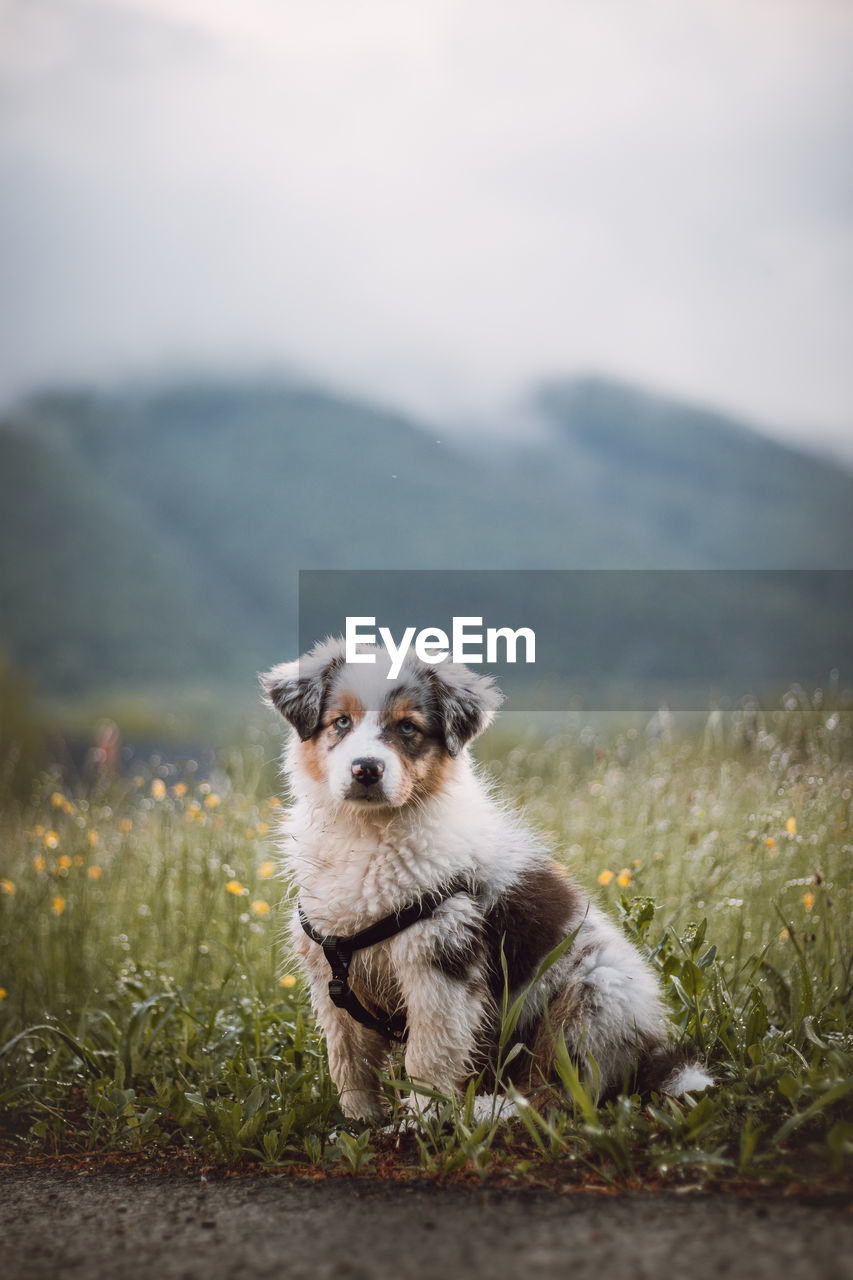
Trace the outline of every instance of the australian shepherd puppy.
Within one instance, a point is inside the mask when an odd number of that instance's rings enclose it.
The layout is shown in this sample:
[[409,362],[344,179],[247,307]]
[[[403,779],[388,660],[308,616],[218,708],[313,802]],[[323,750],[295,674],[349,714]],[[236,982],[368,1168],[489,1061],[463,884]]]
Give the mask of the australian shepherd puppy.
[[[327,1039],[330,1068],[344,1111],[349,1117],[376,1118],[383,1112],[378,1070],[387,1062],[388,1037],[362,1024],[329,997],[330,967],[318,938],[348,936],[431,895],[451,891],[430,916],[353,955],[348,983],[361,1005],[375,1015],[402,1014],[406,1024],[405,1067],[408,1078],[447,1093],[460,1092],[472,1077],[495,1070],[505,976],[510,1001],[528,988],[514,1037],[525,1045],[508,1068],[515,1087],[524,1093],[554,1082],[554,1040],[559,1034],[600,1098],[621,1088],[684,1093],[713,1083],[704,1068],[670,1049],[667,1017],[655,974],[620,929],[583,895],[520,819],[493,795],[471,761],[467,744],[489,725],[502,698],[490,679],[456,664],[425,665],[411,653],[394,681],[386,651],[375,649],[375,665],[345,663],[343,641],[325,641],[296,662],[276,666],[261,679],[266,698],[294,728],[283,760],[295,800],[284,827],[284,855],[302,911],[293,915],[293,944],[303,963],[317,1017]],[[572,944],[534,984],[542,960],[572,934]]]

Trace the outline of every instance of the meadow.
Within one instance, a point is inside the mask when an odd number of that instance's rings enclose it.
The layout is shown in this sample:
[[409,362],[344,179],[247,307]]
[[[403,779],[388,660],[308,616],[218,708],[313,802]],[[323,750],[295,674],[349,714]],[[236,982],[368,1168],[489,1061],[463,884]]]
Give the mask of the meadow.
[[[709,1061],[718,1083],[710,1093],[680,1099],[623,1096],[599,1108],[565,1052],[558,1052],[561,1091],[525,1105],[513,1125],[473,1120],[472,1097],[440,1099],[415,1129],[392,1130],[406,1086],[399,1061],[389,1060],[386,1083],[392,1131],[374,1131],[343,1119],[328,1075],[324,1047],[281,934],[287,887],[278,874],[276,835],[287,801],[278,795],[273,738],[225,755],[204,778],[195,762],[152,758],[129,777],[95,773],[72,782],[55,770],[41,774],[27,803],[4,802],[0,844],[0,1150],[7,1159],[54,1156],[192,1160],[223,1167],[478,1176],[653,1186],[738,1181],[820,1183],[848,1175],[853,1161],[853,827],[853,722],[819,693],[794,689],[764,715],[750,704],[687,730],[665,724],[656,732],[570,721],[550,734],[497,727],[478,746],[482,765],[511,803],[521,806],[583,886],[617,917],[656,965],[669,1000],[676,1037]],[[513,1053],[514,1009],[506,1002],[503,1039],[506,1058]]]

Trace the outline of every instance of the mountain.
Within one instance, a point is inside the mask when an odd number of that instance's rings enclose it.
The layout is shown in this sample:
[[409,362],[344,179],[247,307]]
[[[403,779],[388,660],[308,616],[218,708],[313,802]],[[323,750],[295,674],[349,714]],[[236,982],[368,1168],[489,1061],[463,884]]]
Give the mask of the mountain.
[[607,381],[550,382],[535,391],[529,406],[547,426],[544,439],[495,444],[423,425],[386,409],[314,388],[285,383],[188,383],[100,392],[57,392],[35,396],[0,423],[0,648],[51,697],[71,700],[134,690],[183,688],[253,693],[253,671],[295,651],[298,572],[308,568],[847,568],[853,543],[853,477],[831,465],[771,442],[730,419]]

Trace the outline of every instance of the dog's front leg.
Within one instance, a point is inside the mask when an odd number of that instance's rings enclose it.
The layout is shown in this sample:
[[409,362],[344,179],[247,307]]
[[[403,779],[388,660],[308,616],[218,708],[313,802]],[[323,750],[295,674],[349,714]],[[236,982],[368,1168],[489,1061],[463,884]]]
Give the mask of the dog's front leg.
[[295,949],[303,961],[316,1018],[326,1037],[331,1078],[339,1091],[341,1108],[350,1119],[376,1119],[382,1115],[382,1097],[376,1070],[382,1067],[388,1046],[382,1036],[363,1027],[346,1012],[333,1004],[328,991],[329,968],[321,948],[308,940],[301,931],[294,933]]
[[315,993],[314,1003],[318,1019],[326,1037],[331,1078],[339,1091],[341,1108],[348,1118],[372,1120],[380,1118],[383,1112],[382,1095],[378,1082],[377,1072],[383,1066],[388,1045],[381,1035],[360,1025],[346,1012],[334,1006],[325,989]]
[[403,985],[408,1017],[408,1038],[405,1055],[406,1073],[411,1081],[426,1085],[448,1095],[461,1092],[473,1069],[477,1031],[484,1014],[484,1001],[475,984],[445,974],[430,964],[413,964],[404,971]]

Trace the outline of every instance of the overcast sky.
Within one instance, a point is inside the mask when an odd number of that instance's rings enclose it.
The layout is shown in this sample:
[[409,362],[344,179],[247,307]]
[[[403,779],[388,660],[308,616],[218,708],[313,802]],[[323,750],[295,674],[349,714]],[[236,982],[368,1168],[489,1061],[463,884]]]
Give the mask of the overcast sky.
[[286,365],[424,413],[483,414],[541,376],[598,370],[732,409],[781,435],[833,445],[853,460],[853,3],[841,0],[166,0],[0,0],[0,285],[3,301],[0,394],[5,399],[45,380],[107,378],[191,366],[229,371]]

